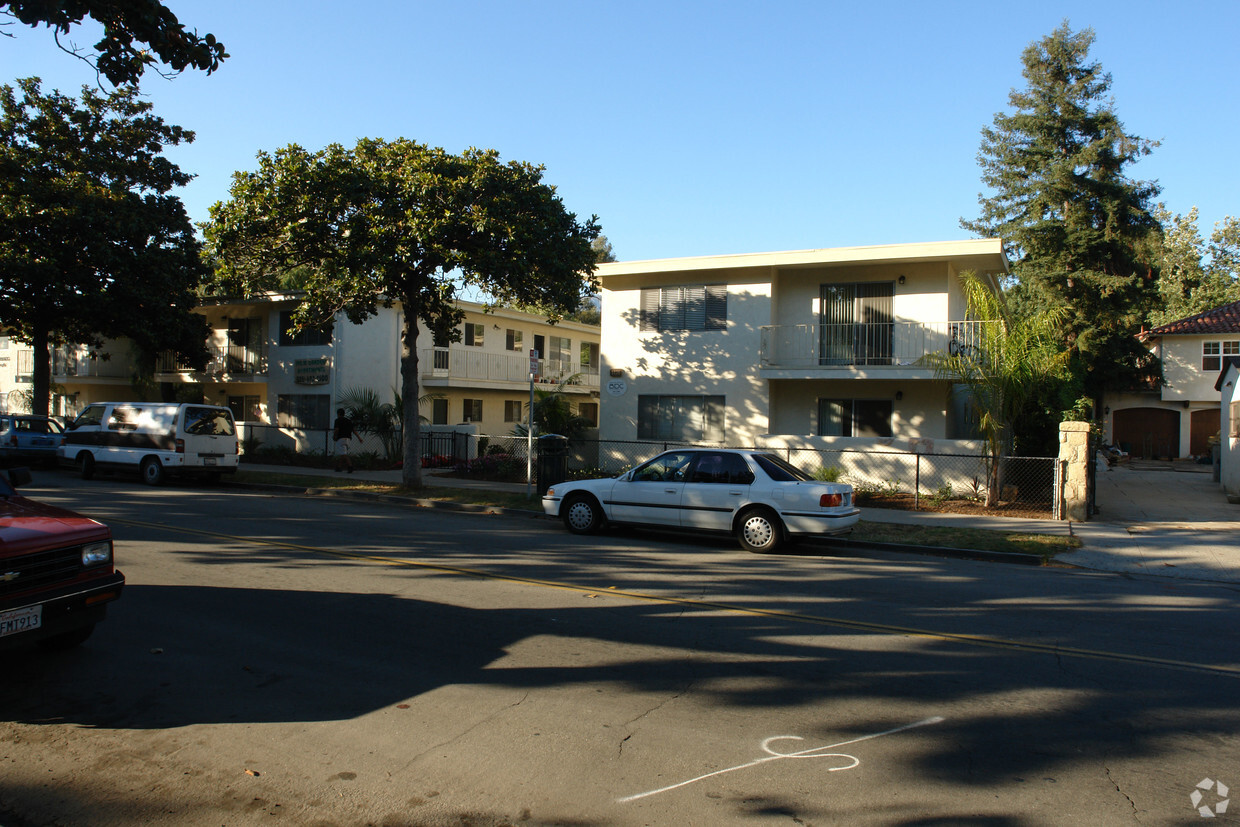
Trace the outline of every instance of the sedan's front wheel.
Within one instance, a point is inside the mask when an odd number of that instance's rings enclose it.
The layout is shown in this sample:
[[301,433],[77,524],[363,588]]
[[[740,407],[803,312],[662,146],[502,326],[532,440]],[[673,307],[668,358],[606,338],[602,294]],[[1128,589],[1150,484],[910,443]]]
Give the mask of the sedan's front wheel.
[[593,498],[586,495],[576,495],[569,498],[564,504],[561,513],[566,527],[571,533],[584,535],[596,533],[603,523],[603,514],[599,505]]
[[740,515],[736,524],[736,537],[743,549],[756,553],[771,553],[779,548],[783,540],[783,526],[778,516],[772,511],[766,508],[751,508]]

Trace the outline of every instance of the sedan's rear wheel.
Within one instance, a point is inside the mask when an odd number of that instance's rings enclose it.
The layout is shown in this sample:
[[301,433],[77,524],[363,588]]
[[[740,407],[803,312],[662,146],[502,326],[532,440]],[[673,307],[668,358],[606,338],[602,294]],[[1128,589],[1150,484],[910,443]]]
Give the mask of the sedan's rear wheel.
[[584,535],[596,533],[603,524],[603,514],[600,506],[593,498],[587,495],[575,495],[569,497],[562,507],[561,514],[566,527],[571,533]]
[[772,553],[782,545],[784,529],[779,517],[768,508],[751,508],[740,515],[736,523],[736,537],[742,548],[755,553]]

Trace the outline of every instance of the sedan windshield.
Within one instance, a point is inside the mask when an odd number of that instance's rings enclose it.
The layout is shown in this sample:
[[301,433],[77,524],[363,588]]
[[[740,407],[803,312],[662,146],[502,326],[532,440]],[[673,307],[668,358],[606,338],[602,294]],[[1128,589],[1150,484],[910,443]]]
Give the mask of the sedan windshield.
[[753,454],[753,459],[773,481],[812,481],[813,477],[781,458],[773,454]]

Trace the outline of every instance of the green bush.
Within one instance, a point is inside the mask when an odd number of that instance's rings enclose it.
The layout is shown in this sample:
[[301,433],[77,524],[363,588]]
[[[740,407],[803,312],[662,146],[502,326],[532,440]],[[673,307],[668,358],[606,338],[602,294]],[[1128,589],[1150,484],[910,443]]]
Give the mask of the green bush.
[[840,468],[833,466],[821,466],[812,473],[813,478],[818,481],[829,482],[837,482],[840,480],[842,473]]

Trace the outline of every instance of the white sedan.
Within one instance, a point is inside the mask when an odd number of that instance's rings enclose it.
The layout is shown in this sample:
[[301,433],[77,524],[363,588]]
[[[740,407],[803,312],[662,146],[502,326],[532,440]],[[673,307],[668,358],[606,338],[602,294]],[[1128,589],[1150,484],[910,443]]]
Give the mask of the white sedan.
[[826,536],[847,533],[859,520],[860,510],[853,505],[853,489],[849,484],[817,481],[775,454],[756,450],[718,449],[679,449],[668,451],[617,477],[560,483],[549,488],[541,499],[546,515],[562,518],[569,532],[590,535],[608,524],[629,524],[732,533],[744,549],[755,552],[772,552],[786,540],[800,536]]

